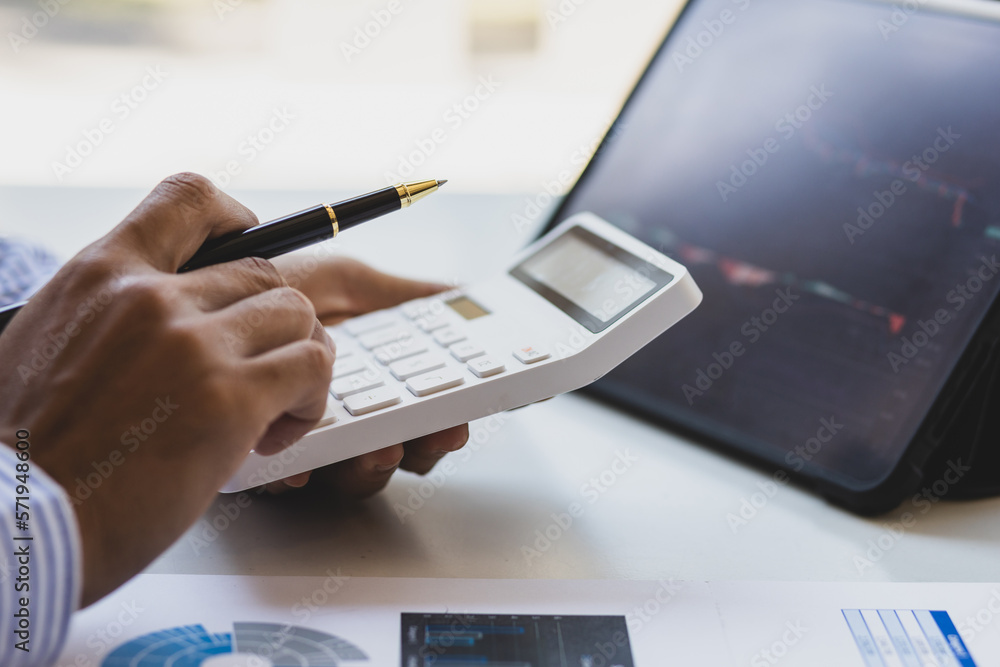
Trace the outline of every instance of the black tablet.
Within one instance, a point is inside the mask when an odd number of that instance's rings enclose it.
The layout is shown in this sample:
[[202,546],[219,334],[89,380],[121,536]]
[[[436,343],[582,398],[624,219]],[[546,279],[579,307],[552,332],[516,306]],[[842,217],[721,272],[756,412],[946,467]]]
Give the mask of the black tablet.
[[594,392],[776,470],[784,469],[838,502],[860,512],[886,511],[934,480],[927,466],[947,441],[970,384],[993,353],[1000,265],[1000,3],[989,0],[942,2],[909,0],[898,5],[862,0],[690,0],[593,159],[552,220],[552,226],[577,211],[592,211],[688,266],[706,297],[698,310],[594,386]]

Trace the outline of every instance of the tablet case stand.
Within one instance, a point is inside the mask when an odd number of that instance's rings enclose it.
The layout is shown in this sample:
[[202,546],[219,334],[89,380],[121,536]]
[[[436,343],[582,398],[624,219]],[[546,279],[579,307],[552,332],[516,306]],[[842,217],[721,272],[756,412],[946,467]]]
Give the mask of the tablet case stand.
[[[936,495],[935,483],[938,490],[944,490],[949,499],[974,499],[1000,494],[1000,338],[994,337],[981,343],[969,368],[967,390],[955,392],[949,401],[954,403],[954,409],[944,411],[952,414],[942,419],[927,435],[938,444],[925,467],[923,486]],[[958,482],[950,482],[958,476]]]

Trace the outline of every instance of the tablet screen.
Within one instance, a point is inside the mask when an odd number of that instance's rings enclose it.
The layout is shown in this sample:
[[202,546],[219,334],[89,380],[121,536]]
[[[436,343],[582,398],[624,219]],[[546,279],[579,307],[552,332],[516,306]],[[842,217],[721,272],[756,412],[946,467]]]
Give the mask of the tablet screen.
[[1000,289],[1000,22],[933,11],[925,2],[902,6],[841,0],[696,0],[684,13],[557,219],[591,210],[687,266],[706,296],[700,308],[614,372],[604,387],[657,414],[728,441],[794,469],[809,468],[854,485],[876,482],[894,468]]

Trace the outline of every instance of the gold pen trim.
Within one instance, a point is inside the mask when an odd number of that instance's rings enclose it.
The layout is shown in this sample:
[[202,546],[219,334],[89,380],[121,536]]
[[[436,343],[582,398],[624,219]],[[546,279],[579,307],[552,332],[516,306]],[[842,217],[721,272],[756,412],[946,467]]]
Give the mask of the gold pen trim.
[[323,204],[330,218],[332,224],[333,234],[333,239],[337,236],[339,232],[339,224],[334,210],[331,205]]
[[426,180],[398,184],[394,186],[400,201],[400,208],[405,208],[434,192],[446,181]]
[[401,208],[405,208],[409,206],[413,203],[413,198],[406,184],[397,184],[395,188],[400,199]]

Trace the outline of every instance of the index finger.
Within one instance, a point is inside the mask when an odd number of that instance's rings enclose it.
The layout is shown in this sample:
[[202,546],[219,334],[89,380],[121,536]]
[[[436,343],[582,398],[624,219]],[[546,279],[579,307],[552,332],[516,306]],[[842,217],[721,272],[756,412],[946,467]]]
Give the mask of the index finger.
[[206,240],[231,232],[244,230],[258,224],[257,216],[244,206],[217,188],[209,179],[194,173],[179,173],[164,179],[153,190],[118,226],[111,234],[111,238],[127,242],[134,257],[144,261],[160,271],[174,273],[189,259]]

